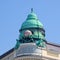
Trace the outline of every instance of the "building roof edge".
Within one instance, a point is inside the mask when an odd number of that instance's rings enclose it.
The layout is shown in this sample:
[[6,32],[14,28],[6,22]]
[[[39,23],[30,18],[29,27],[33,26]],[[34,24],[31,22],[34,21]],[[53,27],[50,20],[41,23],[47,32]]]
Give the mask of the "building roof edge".
[[[1,59],[14,51],[14,48],[13,48],[9,50],[8,51],[1,55],[0,54],[0,59]],[[53,43],[45,41],[46,44],[55,46],[60,48],[60,45],[58,44]]]

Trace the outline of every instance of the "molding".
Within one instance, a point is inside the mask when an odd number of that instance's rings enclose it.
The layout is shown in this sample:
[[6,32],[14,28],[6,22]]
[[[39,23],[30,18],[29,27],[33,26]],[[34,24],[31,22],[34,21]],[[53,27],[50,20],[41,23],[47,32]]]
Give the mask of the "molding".
[[[5,53],[0,56],[0,60],[1,59],[8,55],[14,51],[14,48],[13,48],[9,50]],[[59,49],[60,47],[60,45],[55,44],[45,41],[46,44],[58,47]]]

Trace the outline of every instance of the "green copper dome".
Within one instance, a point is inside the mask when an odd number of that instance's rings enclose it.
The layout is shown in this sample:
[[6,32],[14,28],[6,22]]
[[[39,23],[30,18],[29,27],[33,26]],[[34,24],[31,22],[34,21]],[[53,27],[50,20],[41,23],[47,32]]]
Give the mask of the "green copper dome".
[[28,15],[27,20],[35,19],[38,19],[35,13],[33,12],[32,12]]
[[33,11],[32,9],[31,12],[27,17],[26,21],[22,24],[21,29],[30,28],[43,28],[43,24],[39,21],[36,15]]
[[26,20],[22,25],[20,31],[19,29],[20,34],[19,35],[19,39],[18,39],[16,44],[15,49],[18,49],[21,43],[36,43],[37,47],[38,46],[44,47],[45,33],[45,30],[43,29],[43,25],[38,19],[36,15],[33,11],[33,9],[31,9],[31,13],[29,14],[28,15]]

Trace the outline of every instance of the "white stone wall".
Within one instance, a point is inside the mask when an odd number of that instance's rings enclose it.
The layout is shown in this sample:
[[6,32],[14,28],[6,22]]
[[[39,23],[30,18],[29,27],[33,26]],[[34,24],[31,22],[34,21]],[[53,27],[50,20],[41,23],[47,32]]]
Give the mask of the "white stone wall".
[[14,52],[11,53],[0,60],[14,60]]
[[60,47],[58,47],[51,45],[47,44],[47,50],[55,53],[60,53]]
[[[38,56],[36,57],[36,54],[35,54],[35,56],[32,57],[32,56],[27,57],[27,56],[23,57],[22,56],[21,57],[18,57],[18,58],[16,57],[16,51],[14,51],[3,58],[1,60],[39,60],[39,58],[41,58],[41,55],[39,55],[39,54],[42,53],[42,58],[43,58],[43,60],[60,60],[60,48],[52,45],[50,45],[48,44],[46,45],[46,49],[43,49],[40,51],[40,48],[37,49],[33,49],[31,48],[32,50],[30,50],[28,52],[31,52],[34,53],[34,52],[38,54]],[[29,44],[26,45],[29,47],[30,46],[31,47]],[[17,55],[21,54],[18,52]],[[33,48],[33,44],[31,44]],[[28,50],[29,48],[27,48]],[[39,53],[39,51],[41,52]],[[22,47],[23,48],[24,46]],[[21,47],[19,48],[20,49]],[[34,45],[35,46],[35,45]],[[34,50],[34,51],[33,51]],[[32,51],[33,51],[33,52]],[[19,54],[18,53],[19,53]],[[23,53],[22,54],[23,54]],[[39,54],[38,53],[39,53]],[[32,55],[33,55],[33,54]]]

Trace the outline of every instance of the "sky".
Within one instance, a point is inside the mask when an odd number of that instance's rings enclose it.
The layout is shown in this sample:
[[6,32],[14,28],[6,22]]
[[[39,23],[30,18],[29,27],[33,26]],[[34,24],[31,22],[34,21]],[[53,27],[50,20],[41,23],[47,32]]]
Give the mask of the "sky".
[[19,37],[19,29],[21,28],[21,24],[26,20],[27,16],[30,12],[31,8],[35,9],[34,10],[34,11],[38,17],[38,18],[42,23],[44,26],[46,37],[45,37],[48,42],[57,43],[55,44],[60,44],[60,0],[0,0],[0,55],[4,54],[6,52],[15,46],[16,42],[16,39],[20,38]]

